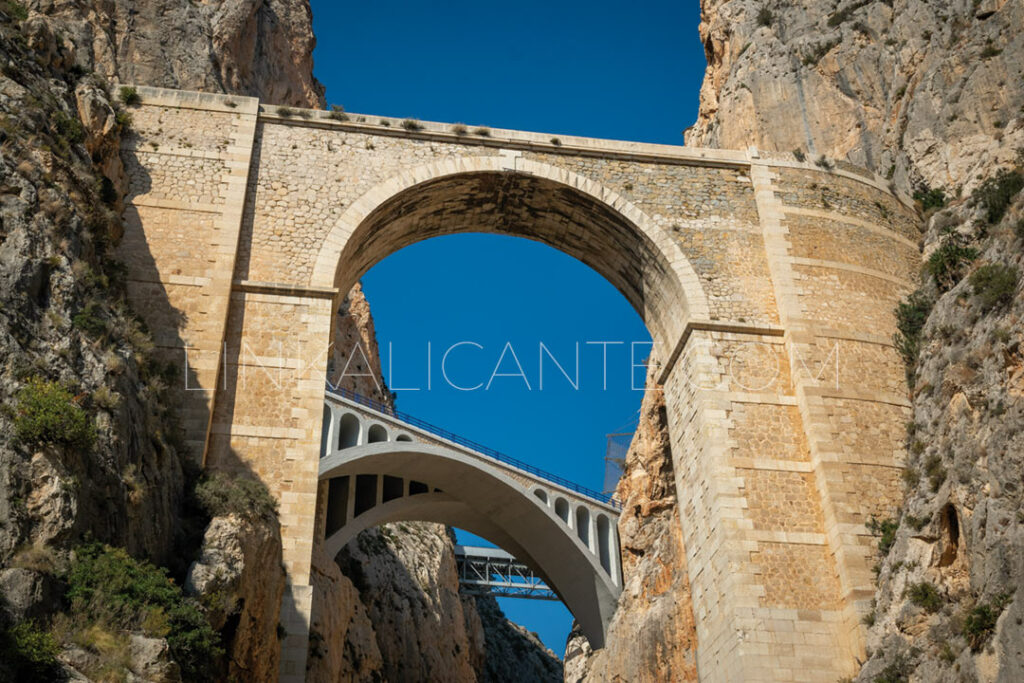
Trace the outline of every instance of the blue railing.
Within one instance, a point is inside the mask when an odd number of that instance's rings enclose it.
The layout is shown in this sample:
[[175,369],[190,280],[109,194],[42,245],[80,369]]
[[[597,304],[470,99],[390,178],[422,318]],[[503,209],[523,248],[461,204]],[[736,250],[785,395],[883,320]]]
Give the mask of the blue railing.
[[327,392],[332,393],[416,427],[437,436],[480,453],[502,463],[531,474],[592,499],[600,501],[621,511],[622,504],[614,496],[593,490],[500,452],[494,449],[397,410],[386,404],[342,387],[335,387],[327,382]]

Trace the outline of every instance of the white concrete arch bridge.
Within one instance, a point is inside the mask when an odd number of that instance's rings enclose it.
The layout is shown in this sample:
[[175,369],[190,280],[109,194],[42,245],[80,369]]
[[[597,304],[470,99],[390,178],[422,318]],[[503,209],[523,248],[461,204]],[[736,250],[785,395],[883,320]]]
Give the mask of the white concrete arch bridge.
[[503,593],[560,598],[576,618],[592,646],[600,649],[622,585],[617,530],[620,506],[612,497],[596,492],[448,432],[348,390],[329,388],[325,396],[319,477],[326,482],[325,551],[332,558],[361,531],[389,521],[432,521],[463,529],[499,545],[506,553],[463,548],[460,558],[460,579],[478,588],[491,587]]

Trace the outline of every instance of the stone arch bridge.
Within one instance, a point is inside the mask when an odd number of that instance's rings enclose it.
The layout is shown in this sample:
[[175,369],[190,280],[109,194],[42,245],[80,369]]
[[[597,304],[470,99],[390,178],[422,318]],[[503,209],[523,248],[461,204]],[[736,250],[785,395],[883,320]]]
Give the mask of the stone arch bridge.
[[[328,349],[340,300],[365,271],[394,251],[421,239],[457,232],[497,232],[541,241],[588,264],[619,289],[642,316],[655,343],[658,386],[664,391],[695,627],[698,672],[705,681],[833,680],[851,674],[864,654],[863,614],[870,609],[875,542],[864,525],[871,516],[890,516],[899,502],[904,429],[909,407],[901,362],[892,345],[894,305],[915,286],[920,221],[906,198],[892,195],[883,179],[856,169],[772,159],[756,151],[702,150],[272,107],[250,98],[139,88],[142,99],[122,149],[129,185],[120,253],[128,268],[133,306],[144,315],[167,362],[188,362],[182,396],[187,439],[208,468],[255,473],[278,498],[289,587],[282,610],[282,680],[302,679],[313,593],[310,582],[311,555],[325,537],[331,485],[321,482],[321,456]],[[337,473],[389,475],[373,449],[389,448],[411,468],[437,455],[435,444],[364,445],[366,472],[339,462]]]

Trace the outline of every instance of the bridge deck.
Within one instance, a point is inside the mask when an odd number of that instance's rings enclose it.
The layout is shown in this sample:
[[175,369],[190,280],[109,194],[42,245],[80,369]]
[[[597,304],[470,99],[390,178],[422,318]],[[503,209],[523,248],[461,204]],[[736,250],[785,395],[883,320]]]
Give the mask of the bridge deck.
[[622,504],[614,495],[597,491],[513,457],[406,413],[397,410],[388,405],[341,387],[334,387],[328,384],[326,393],[329,399],[332,395],[357,404],[391,423],[399,423],[416,431],[421,431],[501,464],[534,478],[538,478],[601,506],[610,508],[617,513],[621,510]]

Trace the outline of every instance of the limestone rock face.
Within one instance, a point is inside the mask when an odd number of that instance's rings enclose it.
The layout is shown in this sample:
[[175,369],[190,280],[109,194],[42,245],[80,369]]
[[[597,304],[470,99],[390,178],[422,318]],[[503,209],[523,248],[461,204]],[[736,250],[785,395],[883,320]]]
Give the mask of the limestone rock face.
[[322,107],[324,88],[312,75],[312,51],[315,44],[310,6],[305,0],[225,0],[198,3],[163,0],[136,2],[117,0],[99,3],[84,3],[67,0],[35,0],[27,4],[31,11],[45,17],[73,48],[75,63],[86,70],[95,71],[111,81],[192,90],[234,93],[257,96],[269,103],[310,107]]
[[[134,321],[119,290],[106,247],[120,236],[121,223],[101,188],[100,168],[117,169],[118,132],[109,100],[93,78],[66,69],[66,50],[55,48],[45,26],[27,21],[20,26],[5,18],[0,23],[0,112],[4,122],[0,174],[0,400],[0,517],[0,566],[21,566],[33,556],[48,557],[51,566],[88,535],[164,565],[176,565],[173,551],[184,481],[182,452],[175,446],[173,404],[167,400],[166,383],[153,372],[150,337]],[[30,443],[16,438],[15,419],[19,412],[19,395],[33,378],[59,385],[85,413],[97,436],[91,445],[56,442]],[[40,598],[45,603],[27,607],[54,610],[52,599]],[[41,59],[27,46],[34,43],[44,52]]]
[[554,683],[564,680],[562,663],[553,652],[543,645],[538,636],[525,628],[508,620],[493,597],[482,596],[465,600],[472,609],[467,611],[472,615],[478,615],[483,660],[474,665],[479,683],[503,683],[507,681],[534,681],[538,683]]
[[[1024,495],[1021,478],[1024,467],[1024,399],[1021,319],[1024,314],[1024,299],[1017,285],[1003,304],[983,305],[969,276],[957,278],[945,293],[928,278],[921,289],[935,303],[922,332],[922,348],[914,375],[913,420],[908,428],[907,492],[890,549],[880,540],[878,589],[869,620],[868,648],[871,655],[857,679],[866,682],[895,671],[912,672],[918,681],[1013,681],[1024,676],[1024,549]],[[963,274],[993,263],[1024,271],[1022,240],[1010,227],[1024,218],[1024,198],[1020,194],[1001,225],[985,226],[984,210],[968,201],[946,208],[930,221],[926,251],[952,227],[978,252],[977,261],[963,269]]]
[[443,526],[425,523],[387,524],[362,533],[344,548],[338,559],[343,572],[355,585],[372,623],[384,663],[383,673],[386,680],[424,680],[475,681],[477,676],[471,662],[470,639],[460,597],[451,539]]
[[277,622],[285,583],[279,525],[273,520],[252,520],[233,515],[214,518],[206,529],[199,557],[190,568],[184,586],[188,593],[204,598],[204,603],[210,606],[207,613],[213,627],[221,632],[228,662],[228,678],[242,678],[253,681],[275,681],[278,676]]
[[374,627],[354,585],[334,561],[315,551],[312,569],[312,581],[315,593],[311,629],[311,645],[307,669],[307,681],[314,683],[344,680],[357,683],[380,681],[382,676],[383,662]]
[[627,455],[617,493],[624,504],[619,526],[624,586],[608,634],[605,648],[594,653],[581,633],[574,631],[567,645],[565,657],[565,681],[696,681],[696,638],[685,552],[676,500],[672,458],[670,449],[664,399],[661,389],[649,376],[636,433]]
[[702,89],[698,120],[686,136],[686,144],[730,148],[756,147],[786,153],[799,149],[811,157],[820,155],[847,160],[892,177],[903,190],[918,186],[971,189],[988,166],[1011,161],[1014,149],[1024,143],[1024,79],[1020,78],[1024,64],[1024,7],[1018,2],[949,2],[942,0],[849,0],[837,3],[745,0],[702,0],[701,34],[708,64]]

